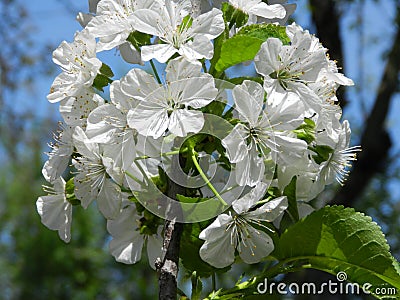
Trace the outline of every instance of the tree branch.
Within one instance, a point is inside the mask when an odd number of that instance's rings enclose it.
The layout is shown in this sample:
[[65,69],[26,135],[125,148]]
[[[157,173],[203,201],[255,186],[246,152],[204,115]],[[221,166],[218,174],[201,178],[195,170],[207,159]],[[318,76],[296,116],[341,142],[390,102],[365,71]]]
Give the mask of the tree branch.
[[[375,100],[373,108],[365,123],[366,123],[361,139],[362,152],[360,153],[351,173],[345,186],[338,191],[331,203],[338,204],[349,205],[355,202],[374,175],[384,169],[386,159],[392,144],[388,133],[385,127],[385,121],[389,110],[390,102],[398,87],[399,83],[398,77],[400,69],[400,33],[399,29],[394,37],[394,42],[387,59],[386,65]],[[312,9],[312,17],[317,29],[318,35],[322,43],[327,47],[332,58],[338,61],[339,66],[343,66],[342,42],[339,33],[340,33],[339,16],[336,1],[332,0],[321,1],[319,0],[309,0]],[[338,98],[343,108],[347,102],[344,97],[343,89],[338,89]],[[400,12],[398,8],[397,15],[397,24],[399,24]]]
[[[344,66],[342,47],[342,40],[340,36],[340,25],[338,10],[336,6],[336,1],[330,0],[309,0],[310,8],[311,6],[312,19],[316,27],[319,39],[328,50],[331,59],[336,60],[339,66],[343,68]],[[344,87],[340,87],[337,92],[337,97],[342,108],[347,104],[344,91]]]
[[[163,249],[164,254],[161,261],[156,266],[159,272],[159,300],[175,300],[177,296],[177,280],[179,268],[179,259],[180,241],[183,229],[183,223],[178,223],[173,219],[170,221],[166,219],[164,236]],[[185,188],[179,185],[172,180],[168,178],[168,189],[167,196],[176,200],[176,195],[178,194],[185,195]],[[179,168],[180,168],[180,162],[183,158],[180,154],[178,159],[172,159],[171,172],[173,172]],[[170,219],[175,216],[169,216]],[[175,210],[173,213],[177,213]]]
[[[335,196],[333,203],[347,205],[358,198],[373,176],[377,173],[383,171],[392,143],[390,137],[385,126],[385,122],[393,96],[397,91],[399,84],[400,62],[400,27],[399,25],[397,31],[394,37],[393,45],[389,53],[384,71],[374,105],[370,114],[366,121],[366,125],[361,138],[361,143],[362,151],[353,167],[350,177],[346,184]],[[400,26],[400,5],[397,11],[397,22]]]

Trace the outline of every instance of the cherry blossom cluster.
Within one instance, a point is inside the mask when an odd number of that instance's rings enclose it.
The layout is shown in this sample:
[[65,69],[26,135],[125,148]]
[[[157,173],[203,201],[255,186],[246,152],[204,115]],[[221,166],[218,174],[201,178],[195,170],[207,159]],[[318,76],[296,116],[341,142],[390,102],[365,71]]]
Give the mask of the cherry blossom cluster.
[[[141,259],[142,248],[146,246],[151,267],[162,252],[163,219],[171,217],[162,201],[168,192],[174,158],[179,158],[181,170],[189,178],[199,177],[185,185],[185,194],[176,196],[175,203],[196,199],[219,204],[209,206],[210,216],[198,239],[205,240],[200,250],[201,259],[218,268],[232,265],[237,254],[246,263],[257,263],[275,249],[270,234],[276,230],[291,205],[301,218],[313,210],[311,203],[326,186],[335,182],[344,183],[350,164],[359,148],[350,146],[350,129],[348,121],[341,121],[341,110],[335,93],[340,85],[353,85],[352,81],[341,74],[317,38],[295,23],[284,27],[285,39],[273,35],[264,39],[257,53],[247,66],[255,75],[246,77],[240,74],[215,70],[216,61],[223,60],[217,45],[246,31],[264,35],[265,24],[271,24],[271,28],[282,28],[296,6],[283,0],[215,1],[165,0],[89,0],[90,13],[79,13],[77,19],[84,28],[75,34],[72,42],[63,42],[53,53],[53,60],[62,71],[54,80],[47,98],[52,103],[58,103],[62,121],[43,168],[43,176],[50,184],[44,188],[48,195],[37,199],[37,209],[43,224],[57,232],[62,240],[70,242],[73,206],[81,206],[85,209],[94,202],[107,221],[107,229],[112,237],[109,249],[118,262],[135,263]],[[118,59],[125,62],[129,71],[116,80],[111,68],[97,58],[97,53],[113,49],[119,53]],[[290,205],[288,192],[291,188],[296,201]],[[210,133],[229,128],[217,137]],[[150,209],[150,205],[163,212],[164,216]],[[242,49],[231,49],[233,55]],[[198,213],[199,221],[205,221]]]

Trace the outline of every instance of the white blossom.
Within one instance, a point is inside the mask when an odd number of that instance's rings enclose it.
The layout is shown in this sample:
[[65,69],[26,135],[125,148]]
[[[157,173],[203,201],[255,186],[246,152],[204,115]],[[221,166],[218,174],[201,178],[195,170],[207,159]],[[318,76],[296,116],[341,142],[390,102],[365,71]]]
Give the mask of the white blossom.
[[236,125],[228,136],[222,140],[222,144],[227,148],[229,158],[232,163],[236,163],[238,169],[238,182],[241,186],[246,184],[252,186],[259,182],[264,174],[264,160],[268,159],[270,152],[273,160],[277,163],[289,164],[295,160],[302,156],[308,145],[303,141],[291,136],[289,130],[294,129],[303,122],[303,111],[301,103],[296,95],[292,93],[288,93],[283,96],[277,93],[273,93],[268,96],[268,100],[264,103],[265,93],[261,85],[251,81],[245,81],[242,85],[235,87],[232,92],[235,106],[239,113],[239,118],[242,122]]
[[[274,247],[272,239],[267,233],[262,230],[257,228],[262,228],[266,230],[270,230],[261,222],[272,222],[282,214],[287,207],[288,203],[286,197],[280,197],[269,201],[259,207],[254,208],[259,200],[263,197],[267,189],[267,185],[263,183],[259,183],[253,190],[241,198],[232,202],[233,212],[225,213],[218,216],[213,223],[201,232],[199,238],[205,240],[205,242],[200,249],[200,255],[203,260],[215,267],[220,268],[228,266],[234,262],[235,256],[235,250],[237,250],[242,260],[246,263],[250,264],[259,262],[263,258],[267,256],[273,251]],[[256,228],[252,225],[256,225]]]
[[72,205],[67,201],[65,193],[65,183],[64,178],[60,177],[53,181],[53,187],[45,187],[45,191],[47,191],[50,195],[39,197],[36,203],[37,210],[43,224],[52,230],[57,230],[60,238],[65,242],[69,242],[71,238],[71,234],[72,210]]
[[109,245],[110,251],[117,261],[127,264],[133,264],[141,260],[142,250],[145,243],[147,244],[147,254],[150,266],[155,270],[155,262],[156,258],[161,256],[162,244],[161,227],[153,235],[143,234],[140,232],[141,218],[136,209],[133,203],[126,204],[126,203],[115,220],[109,220],[107,223],[107,229],[112,237],[112,239]]
[[74,129],[70,126],[65,126],[61,124],[61,130],[57,132],[54,136],[55,142],[48,145],[51,147],[52,151],[48,153],[49,159],[45,163],[42,170],[42,174],[47,181],[52,183],[56,180],[63,174],[67,167],[74,149],[72,136]]
[[[214,79],[208,74],[201,74],[201,66],[181,59],[177,59],[172,61],[168,64],[166,77],[167,81],[165,85],[161,85],[149,94],[133,109],[128,112],[128,124],[131,128],[135,128],[141,135],[150,136],[156,139],[162,136],[167,129],[172,133],[178,136],[184,137],[190,132],[198,133],[204,125],[204,118],[202,112],[196,109],[202,108],[214,100],[218,92],[214,85]],[[143,79],[144,86],[146,82],[155,80],[149,75],[142,74],[142,78],[133,78],[131,82],[139,82],[139,89]],[[187,68],[194,71],[189,73],[191,77],[187,78]]]
[[98,3],[97,7],[96,16],[88,23],[87,28],[99,41],[97,47],[97,51],[109,50],[125,43],[130,33],[134,32],[134,21],[132,17],[135,11],[141,9],[150,8],[157,3],[157,1],[149,0],[103,0]]
[[349,146],[350,142],[350,138],[351,132],[349,123],[346,119],[342,124],[342,127],[339,133],[339,138],[337,143],[333,151],[329,156],[328,160],[321,164],[320,169],[319,180],[326,184],[330,184],[334,182],[335,178],[341,185],[343,185],[349,172],[348,168],[351,166],[350,162],[356,160],[356,152],[360,151],[360,148],[358,146],[352,147]]
[[282,5],[278,4],[274,4],[270,5],[266,3],[261,0],[229,0],[229,3],[236,8],[241,10],[250,15],[250,17],[255,16],[262,17],[268,19],[281,19],[285,17],[286,13],[285,9]]
[[192,9],[191,0],[164,0],[161,8],[137,10],[134,14],[134,28],[138,31],[156,36],[160,39],[163,43],[146,46],[141,47],[142,60],[147,61],[154,58],[163,63],[177,53],[189,60],[195,60],[203,58],[211,59],[213,55],[213,45],[211,41],[222,33],[225,27],[221,11],[217,9],[213,9],[210,11],[193,18],[189,15]]
[[[73,137],[75,146],[80,156],[73,160],[77,173],[74,178],[75,188],[75,196],[81,201],[81,205],[86,209],[92,201],[96,200],[99,209],[107,219],[113,219],[119,211],[121,203],[121,191],[117,183],[120,183],[122,176],[114,176],[112,180],[109,174],[116,175],[113,171],[113,163],[112,159],[106,156],[105,149],[98,144],[90,141],[81,127],[76,127]],[[114,147],[107,147],[108,151],[115,152],[119,150]]]
[[90,89],[97,74],[102,64],[100,60],[96,58],[96,43],[94,37],[86,30],[76,33],[73,43],[68,43],[64,40],[59,47],[53,52],[53,61],[60,66],[63,72],[55,78],[50,90],[50,94],[46,97],[52,103],[61,101],[84,93],[89,89]]

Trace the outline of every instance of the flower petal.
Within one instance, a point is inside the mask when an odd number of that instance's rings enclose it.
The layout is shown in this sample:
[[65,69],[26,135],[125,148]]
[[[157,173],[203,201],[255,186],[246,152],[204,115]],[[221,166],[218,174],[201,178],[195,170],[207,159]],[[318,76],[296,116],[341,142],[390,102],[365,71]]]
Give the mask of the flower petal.
[[129,127],[137,129],[137,130],[141,135],[154,137],[156,139],[162,136],[169,125],[170,120],[169,120],[167,111],[164,108],[149,102],[145,102],[147,103],[140,104],[133,110],[129,111],[127,116],[127,120]]
[[256,229],[249,225],[246,227],[247,231],[247,236],[242,236],[242,240],[239,245],[238,249],[240,257],[242,258],[245,263],[250,264],[256,263],[260,262],[263,258],[267,256],[273,251],[274,247],[273,241],[269,235],[262,231]]
[[144,46],[141,48],[141,52],[142,60],[144,61],[148,61],[154,58],[160,62],[161,63],[165,63],[171,56],[177,52],[179,51],[171,45],[169,44],[157,44],[155,45]]
[[217,217],[214,222],[201,232],[199,238],[207,241],[200,248],[199,254],[201,258],[206,262],[213,266],[218,268],[222,268],[228,266],[233,263],[235,258],[234,253],[235,249],[233,244],[231,242],[231,235],[229,230],[227,230],[227,224],[232,221],[232,217],[226,214],[222,214]]
[[204,123],[204,118],[202,112],[184,109],[179,109],[173,111],[170,117],[168,128],[172,133],[178,136],[182,137],[186,136],[190,132],[196,133],[200,131],[203,127]]

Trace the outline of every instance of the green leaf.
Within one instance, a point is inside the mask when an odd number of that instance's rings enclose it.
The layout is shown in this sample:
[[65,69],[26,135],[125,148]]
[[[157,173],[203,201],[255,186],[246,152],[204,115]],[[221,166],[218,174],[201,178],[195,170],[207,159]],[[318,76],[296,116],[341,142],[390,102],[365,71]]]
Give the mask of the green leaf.
[[321,164],[323,162],[328,160],[330,156],[330,154],[334,152],[334,148],[333,150],[330,146],[324,145],[317,145],[314,147],[309,147],[309,149],[313,151],[318,154],[317,155],[313,155],[313,157],[315,161],[317,164]]
[[75,187],[74,182],[74,178],[72,177],[66,182],[65,189],[66,200],[72,204],[70,205],[80,205],[80,200],[75,197],[74,191]]
[[293,176],[290,183],[286,186],[284,190],[283,195],[287,196],[289,206],[288,207],[287,211],[294,222],[296,222],[299,220],[299,216],[297,203],[296,194],[296,189],[297,177]]
[[232,28],[234,24],[237,28],[244,26],[247,23],[248,19],[248,15],[244,12],[241,10],[236,8],[230,4],[226,2],[225,1],[222,5],[221,9],[223,13],[224,19],[228,24],[229,22],[229,28]]
[[286,34],[285,27],[272,24],[253,24],[242,28],[236,35],[222,42],[220,55],[215,67],[217,71],[221,72],[230,67],[242,62],[253,60],[260,48],[261,44],[271,37],[280,38],[284,44],[289,44],[289,39]]
[[93,87],[97,89],[98,90],[103,92],[104,90],[103,88],[107,86],[108,84],[112,83],[112,80],[106,76],[102,74],[97,74],[93,82]]
[[188,15],[184,17],[180,25],[179,26],[179,32],[182,32],[191,27],[193,22],[193,18],[189,15]]
[[[318,211],[314,212],[291,227],[283,233],[272,255],[287,264],[295,262],[304,261],[307,267],[321,270],[336,275],[340,272],[346,272],[348,281],[358,283],[361,287],[367,283],[371,285],[371,293],[376,288],[384,286],[397,288],[397,296],[400,296],[400,280],[399,265],[389,252],[389,247],[380,228],[370,217],[355,211],[351,208],[345,208],[341,206],[328,206]],[[379,299],[379,295],[374,295]]]
[[136,49],[138,49],[142,46],[151,44],[151,35],[136,31],[132,31],[134,32],[131,32],[127,39]]
[[110,78],[114,76],[114,74],[111,69],[107,64],[103,63],[102,64],[102,65],[99,71],[99,73],[105,76]]
[[298,136],[296,137],[302,140],[303,140],[309,144],[315,140],[315,126],[316,126],[314,121],[310,119],[306,118],[304,119],[304,123],[300,125],[297,129],[293,130],[293,132]]

